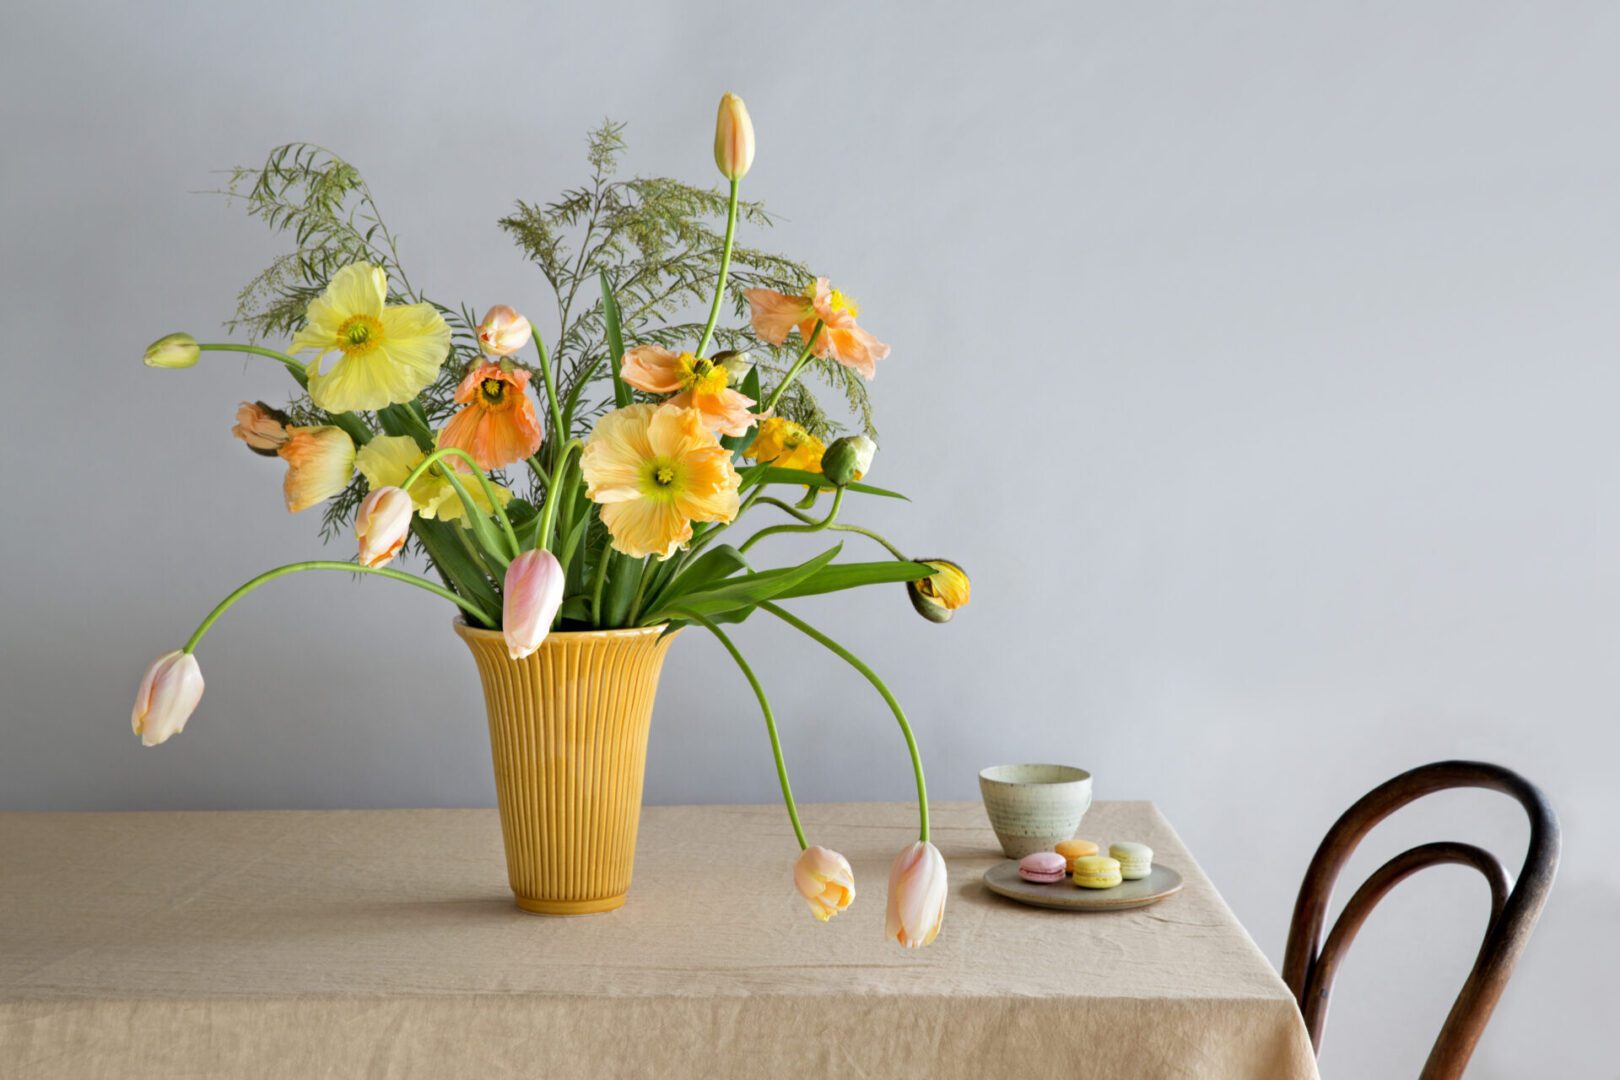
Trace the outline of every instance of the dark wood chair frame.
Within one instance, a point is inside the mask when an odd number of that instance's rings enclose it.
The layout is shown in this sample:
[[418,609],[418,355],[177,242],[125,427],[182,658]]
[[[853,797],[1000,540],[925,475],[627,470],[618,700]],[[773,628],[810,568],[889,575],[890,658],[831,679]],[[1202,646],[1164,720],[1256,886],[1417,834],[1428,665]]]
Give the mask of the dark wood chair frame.
[[[1454,1080],[1460,1078],[1529,938],[1553,884],[1561,843],[1557,815],[1541,791],[1516,773],[1491,763],[1448,761],[1418,767],[1387,781],[1357,801],[1330,829],[1316,853],[1303,880],[1292,919],[1282,976],[1297,1000],[1314,1047],[1319,1052],[1333,981],[1344,953],[1374,907],[1396,884],[1427,866],[1447,864],[1471,865],[1485,877],[1491,894],[1490,919],[1476,960],[1444,1023],[1421,1074],[1422,1080]],[[1346,861],[1371,829],[1395,811],[1424,796],[1443,790],[1470,787],[1499,791],[1519,800],[1530,820],[1530,838],[1524,865],[1515,884],[1495,856],[1473,845],[1455,842],[1429,843],[1401,853],[1376,870],[1350,898],[1323,943],[1322,933],[1335,882]]]

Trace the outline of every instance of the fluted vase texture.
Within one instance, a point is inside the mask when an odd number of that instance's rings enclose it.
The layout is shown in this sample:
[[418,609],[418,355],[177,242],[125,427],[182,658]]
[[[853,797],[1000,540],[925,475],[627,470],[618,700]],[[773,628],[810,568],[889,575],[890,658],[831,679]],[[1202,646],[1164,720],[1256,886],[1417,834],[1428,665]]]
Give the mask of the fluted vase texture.
[[540,914],[567,915],[608,911],[623,905],[631,882],[642,795],[649,728],[661,667],[674,634],[663,636],[663,627],[550,633],[536,654],[512,661],[500,632],[474,628],[458,620],[454,628],[472,651],[484,686],[498,802],[510,884],[519,908]]

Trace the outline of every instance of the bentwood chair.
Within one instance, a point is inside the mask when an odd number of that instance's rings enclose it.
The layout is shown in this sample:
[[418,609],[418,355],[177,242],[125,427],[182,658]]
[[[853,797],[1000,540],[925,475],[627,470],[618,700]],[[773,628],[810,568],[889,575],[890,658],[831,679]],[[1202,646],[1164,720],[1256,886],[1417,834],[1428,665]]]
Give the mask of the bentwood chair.
[[[1552,886],[1561,848],[1558,819],[1542,792],[1519,775],[1503,767],[1481,762],[1449,761],[1420,766],[1385,782],[1355,803],[1330,829],[1308,868],[1298,896],[1286,948],[1283,977],[1298,1002],[1314,1047],[1319,1052],[1334,977],[1345,951],[1373,908],[1396,884],[1427,866],[1446,864],[1471,865],[1483,875],[1491,892],[1491,913],[1481,948],[1422,1070],[1421,1080],[1454,1080],[1460,1078],[1535,925]],[[1530,841],[1524,865],[1515,884],[1495,856],[1473,845],[1449,841],[1424,844],[1397,855],[1371,874],[1349,899],[1323,943],[1322,932],[1336,877],[1359,843],[1374,826],[1401,807],[1436,791],[1468,787],[1486,788],[1508,794],[1519,801],[1530,818]]]

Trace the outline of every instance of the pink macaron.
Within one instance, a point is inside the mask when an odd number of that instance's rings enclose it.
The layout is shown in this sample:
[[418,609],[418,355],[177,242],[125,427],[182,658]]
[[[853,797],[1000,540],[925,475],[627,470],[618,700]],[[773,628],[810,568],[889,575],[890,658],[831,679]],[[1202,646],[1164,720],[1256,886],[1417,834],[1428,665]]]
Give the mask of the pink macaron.
[[1039,883],[1054,883],[1062,881],[1067,875],[1067,861],[1063,856],[1051,851],[1034,852],[1020,860],[1018,870],[1021,877],[1029,881]]

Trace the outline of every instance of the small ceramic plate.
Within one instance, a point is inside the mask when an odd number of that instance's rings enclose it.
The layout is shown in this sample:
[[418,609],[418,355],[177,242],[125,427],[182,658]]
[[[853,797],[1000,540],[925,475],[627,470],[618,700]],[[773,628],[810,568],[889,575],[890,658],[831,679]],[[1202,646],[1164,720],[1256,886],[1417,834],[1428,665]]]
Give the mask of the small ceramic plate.
[[1147,878],[1124,881],[1121,885],[1108,889],[1077,888],[1069,878],[1050,884],[1029,882],[1018,875],[1018,861],[1009,859],[987,870],[984,875],[984,883],[993,892],[1028,905],[1061,910],[1086,911],[1123,910],[1151,905],[1180,891],[1183,886],[1182,876],[1173,869],[1155,863]]

